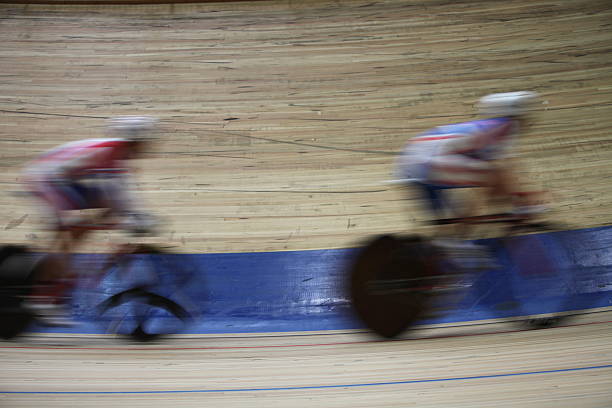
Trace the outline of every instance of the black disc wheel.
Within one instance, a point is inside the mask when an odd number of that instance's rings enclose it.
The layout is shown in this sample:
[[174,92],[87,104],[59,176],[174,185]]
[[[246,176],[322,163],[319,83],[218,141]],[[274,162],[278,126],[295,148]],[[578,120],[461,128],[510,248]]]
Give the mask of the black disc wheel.
[[430,295],[428,279],[432,274],[433,263],[429,262],[431,249],[426,242],[416,237],[401,238],[390,235],[384,235],[375,238],[365,244],[360,250],[349,271],[349,292],[354,311],[370,330],[386,338],[396,337],[413,324],[427,311],[428,299]]

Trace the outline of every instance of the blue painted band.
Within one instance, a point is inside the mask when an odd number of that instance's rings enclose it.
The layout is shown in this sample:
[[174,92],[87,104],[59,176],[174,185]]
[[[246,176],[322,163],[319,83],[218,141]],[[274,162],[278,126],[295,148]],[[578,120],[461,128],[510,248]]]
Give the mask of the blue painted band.
[[[106,333],[111,320],[117,321],[133,312],[134,305],[127,305],[113,314],[99,315],[95,305],[130,287],[155,285],[159,294],[170,297],[193,313],[196,319],[186,327],[160,313],[150,329],[165,333],[183,333],[196,334],[311,331],[363,329],[363,324],[353,315],[346,289],[346,271],[359,249],[341,249],[251,253],[187,254],[144,257],[124,275],[113,270],[95,287],[83,280],[73,295],[73,313],[78,325],[69,329],[35,327],[33,332]],[[528,235],[506,239],[493,239],[477,241],[492,251],[497,267],[468,277],[464,296],[451,305],[443,305],[448,312],[423,324],[443,324],[611,307],[612,300],[612,226],[599,228]],[[77,263],[90,270],[103,262],[103,255],[84,254],[77,257]],[[133,330],[132,321],[126,320],[120,332]],[[158,276],[145,267],[147,262],[152,263]]]

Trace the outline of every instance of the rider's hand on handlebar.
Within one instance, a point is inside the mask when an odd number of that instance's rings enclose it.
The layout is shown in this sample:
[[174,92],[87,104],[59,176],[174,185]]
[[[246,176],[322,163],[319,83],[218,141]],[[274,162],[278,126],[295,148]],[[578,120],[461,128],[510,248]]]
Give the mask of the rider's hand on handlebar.
[[128,230],[136,235],[146,235],[154,233],[154,231],[159,225],[159,221],[157,218],[150,214],[142,212],[132,212],[125,214],[125,220],[123,224],[126,230]]

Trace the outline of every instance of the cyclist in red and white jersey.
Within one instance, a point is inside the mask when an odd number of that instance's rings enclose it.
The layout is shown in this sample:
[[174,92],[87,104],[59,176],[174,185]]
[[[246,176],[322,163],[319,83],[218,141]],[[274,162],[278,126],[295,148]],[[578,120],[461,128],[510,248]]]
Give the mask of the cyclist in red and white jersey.
[[[91,218],[83,215],[81,210],[100,209],[102,214],[101,218],[119,223],[127,229],[145,229],[153,225],[147,225],[149,219],[140,214],[130,186],[130,160],[138,157],[148,144],[157,122],[155,118],[139,116],[126,116],[110,119],[110,129],[118,136],[114,138],[88,139],[66,143],[43,154],[28,164],[24,172],[24,181],[30,192],[40,199],[45,210],[52,217],[51,229],[55,231],[55,237],[52,252],[57,252],[55,272],[41,279],[56,283],[47,285],[39,285],[44,293],[38,293],[39,304],[60,303],[64,295],[66,285],[58,284],[59,280],[70,280],[69,256],[72,252],[76,243],[82,239],[89,230],[86,226],[92,222]],[[98,218],[93,222],[98,223],[104,221]]]

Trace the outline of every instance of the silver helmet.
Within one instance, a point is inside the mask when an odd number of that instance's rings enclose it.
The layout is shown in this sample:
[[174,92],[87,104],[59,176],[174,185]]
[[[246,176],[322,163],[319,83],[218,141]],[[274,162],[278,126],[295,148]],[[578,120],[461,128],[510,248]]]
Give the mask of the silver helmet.
[[117,117],[114,117],[109,120],[109,128],[123,137],[127,139],[138,140],[144,140],[154,138],[152,133],[156,126],[158,121],[157,118],[146,116],[121,116]]
[[516,116],[524,114],[530,110],[534,100],[538,97],[538,93],[527,91],[520,91],[518,92],[499,93],[487,95],[480,99],[478,106],[479,112],[484,115],[493,116]]

